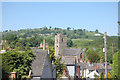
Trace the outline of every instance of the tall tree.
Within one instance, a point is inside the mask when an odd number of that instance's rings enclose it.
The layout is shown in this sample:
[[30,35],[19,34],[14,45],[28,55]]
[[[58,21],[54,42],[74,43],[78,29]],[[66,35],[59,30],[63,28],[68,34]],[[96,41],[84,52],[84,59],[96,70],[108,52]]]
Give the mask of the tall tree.
[[[27,77],[29,73],[30,69],[31,71],[31,67],[30,67],[32,62],[35,57],[35,55],[31,52],[33,51],[27,51],[23,52],[25,51],[22,52],[14,50],[10,50],[12,51],[7,51],[6,53],[2,54],[2,68],[4,72],[3,75],[6,73],[13,72],[17,72],[18,74],[17,78],[22,78],[23,79]],[[3,77],[4,79],[4,76]]]
[[120,72],[119,70],[120,68],[119,64],[120,62],[119,58],[120,60],[120,49],[119,52],[118,52],[113,55],[113,59],[112,70],[112,74],[113,78],[116,78],[120,79],[120,74],[119,76]]

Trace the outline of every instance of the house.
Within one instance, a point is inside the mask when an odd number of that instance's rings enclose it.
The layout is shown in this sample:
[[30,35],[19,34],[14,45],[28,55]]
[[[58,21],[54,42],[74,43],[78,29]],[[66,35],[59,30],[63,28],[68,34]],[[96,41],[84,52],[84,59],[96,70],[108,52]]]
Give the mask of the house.
[[98,34],[98,33],[93,36],[101,36],[101,34]]
[[35,60],[33,62],[31,67],[32,69],[32,78],[33,76],[32,80],[35,80],[39,79],[40,80],[40,78],[56,78],[56,66],[55,65],[51,63],[49,55],[48,51],[49,53],[49,51],[44,50],[36,48],[33,48],[34,52],[36,56]]
[[[85,79],[86,77],[93,78],[93,73],[91,72],[96,71],[97,72],[97,74],[99,74],[103,72],[104,73],[105,72],[105,66],[104,63],[92,63],[91,65],[90,61],[88,61],[88,63],[79,63],[77,64],[77,67],[80,67],[80,70],[77,70],[78,73],[80,71],[80,74],[77,75],[80,76],[80,78],[84,77]],[[108,71],[111,71],[112,70],[112,66],[108,63]],[[99,75],[98,76],[99,76]]]
[[[93,64],[87,63],[79,63],[76,65],[80,67],[80,68],[79,72],[81,73],[77,75],[81,77],[79,78],[86,77],[90,72],[94,71],[94,67]],[[77,70],[77,72],[78,72],[78,71]]]
[[[86,77],[87,78],[94,78],[99,77],[100,76],[98,72],[97,71],[93,71],[89,73]],[[95,76],[96,76],[97,77],[95,77]]]

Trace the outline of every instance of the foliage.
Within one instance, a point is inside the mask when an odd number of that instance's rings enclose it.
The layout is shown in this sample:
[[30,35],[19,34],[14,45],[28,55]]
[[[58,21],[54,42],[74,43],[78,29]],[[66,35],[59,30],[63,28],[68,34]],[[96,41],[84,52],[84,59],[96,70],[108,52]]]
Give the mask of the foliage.
[[31,71],[31,66],[30,68],[33,58],[34,60],[35,56],[32,51],[20,51],[12,50],[10,51],[5,52],[7,53],[2,54],[2,68],[6,73],[13,72],[17,72],[18,74],[18,78],[22,78],[22,79],[27,77],[29,73],[30,69]]
[[89,50],[88,49],[86,53],[88,57],[88,58],[91,62],[92,63],[96,63],[100,60],[100,56],[94,51],[96,50],[90,49]]
[[65,69],[65,66],[62,62],[61,64],[62,55],[59,57],[55,58],[54,53],[55,52],[53,48],[49,48],[49,55],[52,63],[53,62],[56,66],[56,77],[59,78],[60,78],[62,74],[64,69]]
[[101,71],[100,76],[101,79],[104,78],[104,73],[102,72]]
[[73,43],[71,39],[67,39],[67,45],[68,47],[72,47],[73,45]]
[[115,53],[113,57],[112,72],[112,76],[113,78],[117,78],[120,79],[120,74],[119,76],[120,73],[119,68],[120,70],[119,62],[120,64],[120,59],[119,61],[120,57],[119,53],[120,55],[120,49],[119,52]]
[[[8,30],[3,32],[2,33],[3,40],[7,40],[7,44],[3,45],[4,49],[7,49],[8,45],[9,46],[14,49],[19,50],[29,50],[31,46],[32,47],[38,47],[43,40],[44,39],[45,39],[49,46],[50,47],[54,47],[54,38],[57,33],[61,33],[67,36],[67,46],[73,48],[73,47],[78,48],[82,48],[93,49],[93,48],[95,49],[95,53],[97,54],[96,56],[98,57],[99,56],[102,61],[104,62],[105,58],[104,60],[103,46],[104,48],[104,41],[103,34],[98,31],[98,29],[97,29],[94,31],[90,31],[83,29],[72,29],[71,27],[67,27],[67,29],[63,29],[56,27],[55,28],[51,26],[49,26],[49,30],[45,25],[43,28],[29,29],[23,29],[16,31],[12,31]],[[112,50],[112,42],[114,45],[114,52],[115,54],[118,50],[118,41],[120,41],[117,36],[107,36],[107,56],[108,62],[112,63],[112,54],[111,56]],[[95,36],[96,33],[98,33],[102,36]],[[99,58],[98,61],[96,60],[98,62],[99,62]],[[42,34],[44,35],[41,35]],[[46,35],[47,34],[49,35]]]
[[100,77],[96,74],[94,74],[94,77],[96,78]]
[[54,63],[56,66],[56,74],[57,72],[56,77],[59,78],[60,78],[63,73],[63,70],[65,70],[65,65],[62,63],[61,62],[62,56],[58,57],[60,58],[56,58]]
[[95,31],[97,34],[99,32],[97,28]]
[[[112,76],[108,71],[107,76],[108,74],[108,78],[112,78]],[[106,74],[104,74],[104,78],[106,78]]]

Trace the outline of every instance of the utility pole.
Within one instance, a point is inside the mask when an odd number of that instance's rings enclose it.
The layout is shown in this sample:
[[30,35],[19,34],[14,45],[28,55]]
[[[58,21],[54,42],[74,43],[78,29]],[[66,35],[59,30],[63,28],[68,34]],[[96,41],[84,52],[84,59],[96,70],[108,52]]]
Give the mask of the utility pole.
[[106,34],[108,33],[104,32],[104,42],[105,54],[105,68],[106,80],[108,78],[107,71],[107,50],[106,43],[107,43]]

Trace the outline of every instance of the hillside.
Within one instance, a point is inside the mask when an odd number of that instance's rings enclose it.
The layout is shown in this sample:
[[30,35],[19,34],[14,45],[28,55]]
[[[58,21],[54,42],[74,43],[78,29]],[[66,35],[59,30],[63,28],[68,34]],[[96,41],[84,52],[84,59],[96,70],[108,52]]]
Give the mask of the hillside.
[[[68,27],[67,29],[53,28],[54,29],[50,28],[49,29],[46,27],[42,27],[44,28],[34,29],[24,29],[16,31],[4,31],[2,34],[3,43],[4,43],[2,47],[2,49],[8,49],[9,46],[14,49],[21,50],[29,50],[31,46],[32,47],[37,47],[41,45],[39,44],[43,42],[43,39],[45,39],[48,44],[49,48],[53,47],[54,49],[54,38],[57,33],[61,33],[67,36],[67,47],[72,48],[84,48],[82,49],[86,48],[86,51],[84,52],[88,53],[92,50],[90,49],[94,49],[96,54],[99,55],[104,61],[104,55],[103,50],[104,44],[104,40],[103,36],[105,36],[97,30],[95,31],[90,31],[83,29],[76,29],[72,30]],[[108,61],[111,62],[112,62],[112,43],[114,46],[114,52],[115,54],[118,50],[118,40],[117,36],[107,36],[107,46],[108,58],[109,56]],[[7,40],[7,43],[4,41]],[[97,36],[94,35],[97,34]],[[87,56],[89,56],[88,54]]]

